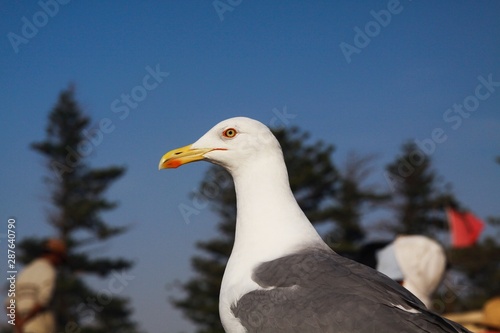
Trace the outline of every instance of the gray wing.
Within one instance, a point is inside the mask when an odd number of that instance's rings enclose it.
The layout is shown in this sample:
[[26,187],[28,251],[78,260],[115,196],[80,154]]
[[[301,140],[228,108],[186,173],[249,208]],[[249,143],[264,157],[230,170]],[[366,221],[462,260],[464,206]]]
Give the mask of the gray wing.
[[397,283],[373,269],[342,257],[331,251],[320,249],[310,249],[261,264],[255,270],[252,278],[261,286],[267,289],[253,291],[244,295],[230,308],[248,332],[271,333],[281,332],[364,333],[384,333],[393,332],[402,333],[445,332],[449,333],[468,332],[465,328],[430,311],[412,294]]

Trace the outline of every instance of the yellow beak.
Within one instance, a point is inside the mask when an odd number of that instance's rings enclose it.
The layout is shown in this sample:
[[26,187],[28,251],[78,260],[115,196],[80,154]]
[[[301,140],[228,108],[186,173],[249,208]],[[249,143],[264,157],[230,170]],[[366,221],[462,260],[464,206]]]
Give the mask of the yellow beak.
[[188,145],[186,146],[172,150],[163,155],[159,163],[159,170],[163,169],[172,168],[176,168],[182,165],[193,162],[205,159],[204,154],[205,154],[215,149],[213,148],[191,148],[192,145]]

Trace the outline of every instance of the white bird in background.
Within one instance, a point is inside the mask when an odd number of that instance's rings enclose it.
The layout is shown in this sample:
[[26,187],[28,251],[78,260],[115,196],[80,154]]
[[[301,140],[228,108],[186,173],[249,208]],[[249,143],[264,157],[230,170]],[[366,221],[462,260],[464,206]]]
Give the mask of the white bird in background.
[[245,332],[273,333],[280,332],[359,332],[363,333],[414,332],[470,332],[464,328],[430,311],[412,294],[388,277],[368,267],[338,255],[327,246],[299,207],[290,188],[287,172],[280,145],[268,127],[255,120],[243,117],[236,117],[220,122],[193,144],[166,153],[160,160],[159,169],[175,168],[187,163],[204,160],[223,166],[234,178],[237,201],[237,214],[235,243],[224,274],[220,293],[219,310],[221,319],[226,332],[236,333]]

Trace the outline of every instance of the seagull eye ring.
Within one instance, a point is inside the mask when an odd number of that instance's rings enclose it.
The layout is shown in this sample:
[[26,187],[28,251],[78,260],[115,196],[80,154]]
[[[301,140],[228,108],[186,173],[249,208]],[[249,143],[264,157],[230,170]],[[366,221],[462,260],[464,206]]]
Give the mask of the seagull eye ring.
[[229,129],[224,130],[222,134],[224,137],[229,138],[233,138],[235,137],[237,133],[236,129],[232,128],[227,128]]

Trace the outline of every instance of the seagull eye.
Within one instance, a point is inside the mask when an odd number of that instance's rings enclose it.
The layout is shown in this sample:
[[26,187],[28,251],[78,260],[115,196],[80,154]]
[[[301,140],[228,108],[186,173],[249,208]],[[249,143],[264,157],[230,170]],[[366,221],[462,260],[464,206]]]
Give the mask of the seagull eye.
[[222,134],[223,136],[227,138],[231,138],[235,137],[237,133],[236,129],[232,128],[227,128],[229,129],[224,130]]

